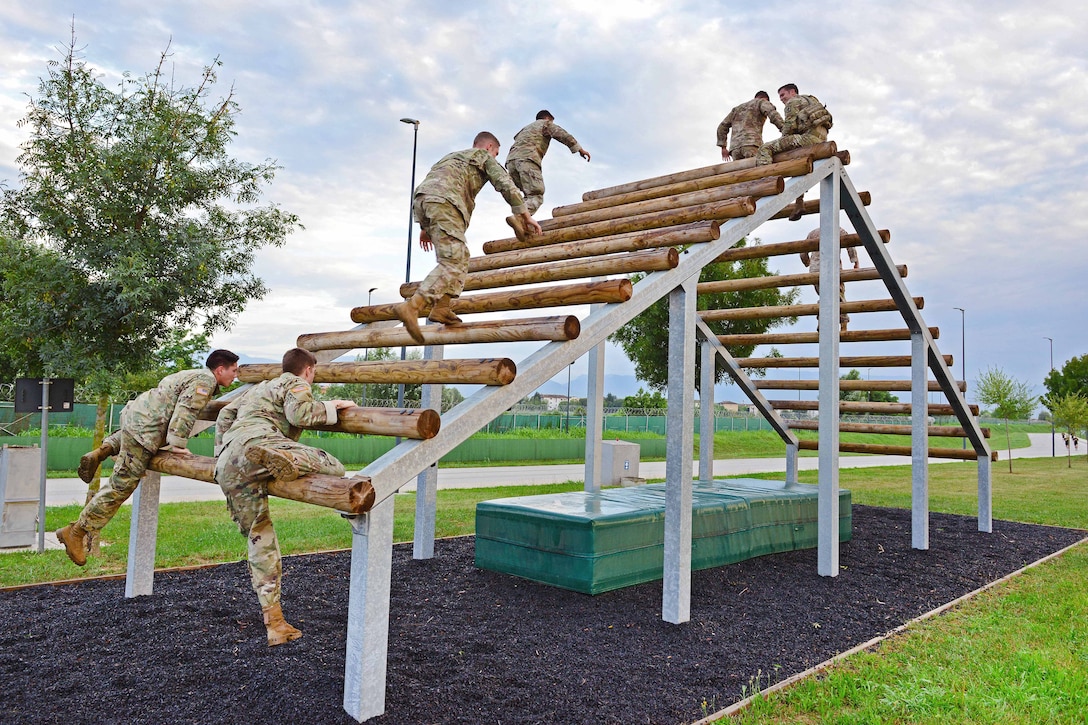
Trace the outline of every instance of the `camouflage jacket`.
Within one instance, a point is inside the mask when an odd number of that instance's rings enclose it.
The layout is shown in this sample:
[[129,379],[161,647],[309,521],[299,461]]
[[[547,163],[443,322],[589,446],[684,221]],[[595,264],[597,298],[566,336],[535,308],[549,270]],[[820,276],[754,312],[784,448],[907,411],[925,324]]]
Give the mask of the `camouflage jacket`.
[[486,182],[490,182],[511,206],[512,213],[516,215],[526,211],[523,197],[505,169],[484,149],[473,148],[448,154],[436,163],[423,181],[416,188],[414,196],[444,201],[453,205],[459,210],[467,227],[475,206],[475,197]]
[[[810,133],[816,127],[822,126],[826,129],[831,129],[831,118],[825,108],[815,96],[798,94],[789,99],[785,106],[785,121],[781,131],[783,135],[798,134]],[[826,123],[811,123],[810,114],[818,119],[826,117]]]
[[283,373],[277,378],[259,383],[221,411],[217,425],[217,442],[221,441],[222,447],[237,442],[243,443],[252,439],[285,437],[297,441],[303,429],[317,426],[336,424],[337,412],[332,402],[320,402],[313,399],[311,387],[304,379],[292,373]]
[[572,135],[549,119],[539,119],[521,129],[514,137],[514,142],[507,155],[507,164],[512,160],[528,160],[540,165],[552,139],[556,140],[565,145],[574,153],[578,153],[582,147]]
[[730,130],[732,130],[732,140],[729,144],[730,149],[746,146],[762,146],[762,131],[766,120],[769,119],[779,130],[783,129],[784,121],[773,105],[768,101],[761,98],[754,98],[733,108],[717,127],[717,145],[723,147],[727,146]]
[[122,429],[130,434],[147,450],[154,451],[166,445],[184,448],[200,411],[215,393],[217,385],[214,375],[205,368],[177,372],[162,379],[156,388],[146,391],[125,406],[121,418]]

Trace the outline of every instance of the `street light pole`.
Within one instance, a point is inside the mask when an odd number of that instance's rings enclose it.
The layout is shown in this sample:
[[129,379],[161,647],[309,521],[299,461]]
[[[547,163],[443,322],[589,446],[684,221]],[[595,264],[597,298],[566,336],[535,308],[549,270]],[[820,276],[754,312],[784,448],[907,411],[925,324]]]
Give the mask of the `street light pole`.
[[[966,380],[965,365],[965,309],[960,307],[953,307],[961,312],[961,377],[965,383]],[[962,440],[962,448],[966,450],[966,436]]]
[[[366,407],[368,398],[368,385],[364,382],[364,387],[363,406]],[[372,294],[377,288],[370,288],[368,291],[368,307],[371,306],[371,302]],[[369,348],[367,348],[365,352],[365,361],[369,361]]]
[[[411,261],[413,234],[413,216],[412,205],[415,186],[416,162],[418,143],[418,136],[419,120],[405,117],[400,119],[402,123],[414,125],[411,182],[409,200],[409,218],[407,242],[405,285],[411,282]],[[402,382],[398,387],[398,395],[397,402],[398,408],[404,408],[405,387]],[[402,346],[400,352],[400,358],[403,362],[406,358],[406,347]]]
[[[1051,411],[1052,431],[1052,458],[1056,456],[1055,425],[1053,415],[1053,411]],[[1044,336],[1050,343],[1050,369],[1052,373],[1054,369],[1053,362],[1053,338]]]

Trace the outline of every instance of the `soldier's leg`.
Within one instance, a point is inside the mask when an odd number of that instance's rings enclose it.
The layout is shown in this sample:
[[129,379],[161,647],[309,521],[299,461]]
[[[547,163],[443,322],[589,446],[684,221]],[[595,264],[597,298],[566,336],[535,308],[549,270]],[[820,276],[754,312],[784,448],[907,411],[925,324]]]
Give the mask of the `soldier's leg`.
[[766,143],[759,147],[757,154],[757,161],[758,165],[766,165],[772,163],[774,155],[778,153],[805,145],[804,140],[804,136],[797,134],[789,134],[781,137],[773,141]]
[[123,503],[132,495],[143,476],[153,453],[142,447],[130,434],[122,432],[120,450],[116,457],[113,473],[107,485],[101,488],[79,515],[79,524],[87,531],[91,533],[101,530],[112,518]]
[[744,145],[730,150],[730,154],[733,160],[740,160],[755,157],[760,147],[753,145]]
[[445,204],[435,204],[445,209],[435,209],[431,217],[435,222],[431,238],[436,251],[437,265],[427,276],[420,285],[418,293],[429,307],[444,296],[455,297],[461,295],[468,270],[469,254],[465,237],[465,228],[459,214],[452,206]]
[[270,444],[275,449],[289,453],[293,458],[301,476],[311,474],[322,474],[336,476],[343,476],[346,471],[342,463],[331,454],[321,449],[305,445],[288,439]]
[[90,483],[94,478],[101,463],[111,456],[115,456],[120,452],[121,438],[121,431],[119,430],[105,438],[99,446],[81,457],[77,469],[78,476],[86,483]]
[[215,477],[226,498],[228,509],[241,534],[247,537],[248,560],[252,587],[263,609],[280,602],[281,563],[278,542],[270,517],[267,498],[267,471],[247,459],[244,454],[245,446],[237,445],[228,445],[217,459]]
[[539,165],[527,160],[516,160],[509,163],[512,178],[523,194],[528,211],[533,215],[542,206],[545,189],[542,171]]

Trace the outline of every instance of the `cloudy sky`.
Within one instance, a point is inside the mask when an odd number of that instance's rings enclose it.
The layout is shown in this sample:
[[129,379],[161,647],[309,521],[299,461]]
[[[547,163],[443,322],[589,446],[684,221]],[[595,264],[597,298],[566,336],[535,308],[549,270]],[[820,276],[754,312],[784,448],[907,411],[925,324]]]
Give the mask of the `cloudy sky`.
[[[73,18],[85,57],[109,79],[152,69],[168,43],[177,82],[195,83],[203,66],[220,57],[220,91],[233,88],[241,109],[233,155],[247,161],[274,158],[283,167],[265,198],[300,216],[306,227],[281,248],[262,251],[256,267],[272,292],[240,313],[236,326],[213,341],[254,357],[277,358],[299,333],[350,328],[347,313],[375,287],[374,302],[394,301],[405,271],[413,133],[400,117],[419,118],[419,176],[444,153],[469,146],[476,130],[493,130],[505,144],[544,107],[594,155],[589,165],[556,146],[543,165],[548,188],[540,219],[554,206],[579,201],[582,191],[718,162],[715,126],[734,104],[789,81],[820,97],[836,116],[832,138],[853,154],[848,173],[858,189],[872,192],[870,213],[878,227],[892,230],[892,259],[909,267],[908,288],[925,299],[926,323],[940,327],[942,352],[956,354],[955,373],[960,373],[961,317],[956,307],[966,308],[967,379],[994,365],[1042,390],[1053,337],[1054,364],[1088,352],[1088,189],[1088,116],[1078,106],[1088,94],[1084,37],[1088,7],[1075,0],[1026,2],[851,1],[822,4],[768,0],[762,3],[664,0],[554,0],[548,3],[406,0],[253,2],[180,0],[171,3],[10,0],[0,10],[0,183],[19,184],[15,158],[26,133],[16,126],[50,59],[61,58]],[[501,197],[484,189],[468,237],[474,255],[488,239],[508,236]],[[800,238],[813,224],[776,221],[757,232],[765,243]],[[411,260],[414,280],[431,268],[434,257],[415,248]],[[633,369],[619,351],[608,352],[607,371],[622,376]],[[796,258],[780,258],[771,265],[784,274],[803,271]],[[880,297],[880,290],[859,285],[847,293],[854,299]],[[885,327],[892,321],[857,318],[857,327]],[[531,350],[515,346],[506,353],[518,361]],[[875,379],[901,375],[874,369],[863,373]]]

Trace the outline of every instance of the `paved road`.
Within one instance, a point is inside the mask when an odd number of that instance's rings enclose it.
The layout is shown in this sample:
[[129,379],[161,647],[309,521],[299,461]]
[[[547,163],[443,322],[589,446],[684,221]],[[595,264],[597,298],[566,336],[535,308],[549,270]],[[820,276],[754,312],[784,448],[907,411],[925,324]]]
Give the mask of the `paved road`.
[[[469,488],[514,485],[530,485],[583,480],[585,467],[581,464],[468,468],[439,468],[439,488]],[[216,485],[174,476],[163,476],[161,490],[161,502],[209,500],[224,500]],[[715,460],[715,476],[734,476],[755,473],[779,472],[784,470],[783,460],[776,458]],[[47,506],[54,506],[83,502],[87,485],[77,478],[69,479],[50,479],[47,483]],[[861,456],[840,456],[840,468],[853,468],[910,464],[910,458],[903,456]],[[1031,447],[1013,450],[1013,458],[1051,456],[1051,434],[1029,434]],[[646,479],[665,478],[665,462],[641,462],[638,475]],[[814,470],[819,462],[816,457],[799,458],[800,470]],[[410,492],[415,489],[415,478],[401,489]],[[931,459],[931,464],[956,463],[947,459]],[[1007,460],[1006,451],[999,451],[1000,460]],[[698,460],[693,463],[693,472],[697,474]]]

